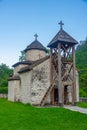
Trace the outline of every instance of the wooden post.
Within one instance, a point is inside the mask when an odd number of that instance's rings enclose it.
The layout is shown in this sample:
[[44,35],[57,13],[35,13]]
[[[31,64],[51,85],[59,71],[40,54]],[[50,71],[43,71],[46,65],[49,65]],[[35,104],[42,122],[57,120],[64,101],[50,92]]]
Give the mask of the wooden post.
[[76,74],[75,61],[75,47],[73,45],[72,49],[72,53],[73,63],[73,100],[72,101],[74,102],[72,102],[75,107],[76,105]]
[[50,49],[50,82],[52,86],[53,78],[53,71],[52,58],[52,49]]
[[[53,69],[52,56],[52,49],[50,47],[50,82],[51,86],[53,82]],[[53,105],[54,103],[54,98],[53,100],[54,96],[53,98],[54,94],[53,96],[53,91],[52,89],[51,96],[51,101]]]
[[63,88],[62,84],[61,71],[61,45],[62,44],[58,43],[58,91],[59,95],[58,93],[59,97],[59,106],[63,106],[63,89],[62,86]]

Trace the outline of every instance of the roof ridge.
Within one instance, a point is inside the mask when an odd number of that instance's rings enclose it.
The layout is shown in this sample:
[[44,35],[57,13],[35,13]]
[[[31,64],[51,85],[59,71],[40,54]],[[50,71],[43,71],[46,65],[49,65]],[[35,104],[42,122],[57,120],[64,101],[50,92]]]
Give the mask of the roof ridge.
[[49,43],[47,47],[50,47],[57,46],[58,42],[72,44],[70,45],[74,45],[78,43],[72,36],[65,31],[65,30],[62,29],[60,30],[59,31],[53,38]]
[[43,50],[46,52],[47,52],[46,48],[44,47],[42,43],[35,39],[33,42],[28,45],[24,51],[26,52],[26,51],[34,49]]
[[26,72],[31,70],[35,67],[40,64],[46,60],[50,58],[49,54],[48,56],[45,57],[39,60],[34,61],[34,63],[30,65],[28,65],[22,68],[17,72],[20,73]]

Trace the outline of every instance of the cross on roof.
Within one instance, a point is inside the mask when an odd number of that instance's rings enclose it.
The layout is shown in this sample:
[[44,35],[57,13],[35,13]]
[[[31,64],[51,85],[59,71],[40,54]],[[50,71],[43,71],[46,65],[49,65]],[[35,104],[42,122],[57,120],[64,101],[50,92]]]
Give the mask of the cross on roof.
[[61,31],[62,30],[62,26],[65,24],[61,21],[58,23],[60,26]]
[[38,36],[36,33],[34,36],[36,41]]

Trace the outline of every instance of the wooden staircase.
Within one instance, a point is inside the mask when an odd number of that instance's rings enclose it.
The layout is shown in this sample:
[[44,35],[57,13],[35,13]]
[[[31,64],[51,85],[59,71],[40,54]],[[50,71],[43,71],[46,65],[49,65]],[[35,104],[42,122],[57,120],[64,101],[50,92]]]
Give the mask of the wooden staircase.
[[49,93],[50,93],[53,87],[53,84],[51,84],[47,90],[40,103],[40,106],[43,106],[44,104],[44,102],[48,94]]
[[46,98],[53,88],[55,82],[56,76],[58,73],[57,63],[58,61],[57,60],[53,62],[53,67],[56,74],[51,85],[49,87],[43,97],[40,103],[40,106],[43,106]]

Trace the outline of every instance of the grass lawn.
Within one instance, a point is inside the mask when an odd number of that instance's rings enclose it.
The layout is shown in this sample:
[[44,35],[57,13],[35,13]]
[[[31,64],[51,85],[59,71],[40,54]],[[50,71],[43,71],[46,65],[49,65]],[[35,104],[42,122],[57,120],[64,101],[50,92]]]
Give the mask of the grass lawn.
[[78,112],[74,112],[63,108],[38,108],[32,107],[27,104],[28,105],[24,105],[20,103],[15,103],[9,102],[5,99],[0,99],[0,130],[87,130],[87,114],[82,114]]
[[79,108],[80,107],[87,108],[87,103],[83,102],[85,103],[78,103]]

